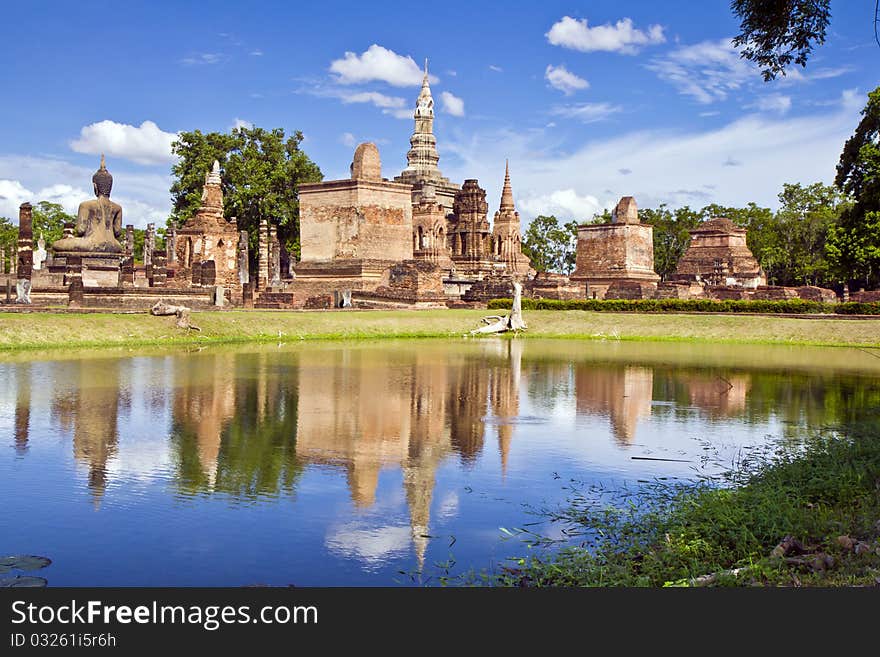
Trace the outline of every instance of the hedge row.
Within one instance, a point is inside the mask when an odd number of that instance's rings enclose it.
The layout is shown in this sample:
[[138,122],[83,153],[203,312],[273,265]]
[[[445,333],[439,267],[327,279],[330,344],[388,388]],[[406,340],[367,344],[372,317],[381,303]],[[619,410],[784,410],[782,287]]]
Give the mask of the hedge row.
[[[880,302],[870,303],[857,303],[853,302],[833,304],[796,299],[775,301],[759,300],[664,299],[628,300],[559,300],[523,298],[522,303],[523,310],[575,310],[615,312],[689,312],[806,314],[851,314],[880,315]],[[510,309],[512,302],[510,298],[490,300],[488,304],[488,309]]]

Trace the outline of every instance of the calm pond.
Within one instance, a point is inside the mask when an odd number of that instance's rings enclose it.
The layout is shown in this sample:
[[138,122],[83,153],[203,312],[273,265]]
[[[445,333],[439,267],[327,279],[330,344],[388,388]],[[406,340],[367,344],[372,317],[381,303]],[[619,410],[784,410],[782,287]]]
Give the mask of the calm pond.
[[413,571],[437,572],[454,560],[454,572],[492,567],[526,550],[502,531],[539,520],[528,509],[562,503],[570,480],[623,487],[660,477],[688,478],[712,471],[773,440],[796,440],[803,431],[852,419],[880,403],[880,357],[866,350],[499,339],[312,343],[278,346],[209,347],[199,351],[121,351],[7,355],[0,362],[0,499],[0,554],[39,554],[55,561],[40,573],[52,586],[375,585],[411,584]]

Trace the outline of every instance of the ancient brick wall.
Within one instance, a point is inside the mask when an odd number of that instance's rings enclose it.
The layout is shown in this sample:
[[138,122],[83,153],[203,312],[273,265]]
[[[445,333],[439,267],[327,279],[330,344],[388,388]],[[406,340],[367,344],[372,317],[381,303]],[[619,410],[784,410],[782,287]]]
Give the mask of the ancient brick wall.
[[302,262],[317,262],[350,259],[379,259],[389,261],[409,260],[413,258],[413,224],[410,186],[382,181],[358,180],[341,180],[300,186],[300,215]]

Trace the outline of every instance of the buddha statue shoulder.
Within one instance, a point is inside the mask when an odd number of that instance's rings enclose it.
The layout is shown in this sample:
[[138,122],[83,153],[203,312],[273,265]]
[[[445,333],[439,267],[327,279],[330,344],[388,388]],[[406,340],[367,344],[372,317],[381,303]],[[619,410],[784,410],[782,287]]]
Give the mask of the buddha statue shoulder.
[[124,250],[118,239],[122,232],[122,209],[120,205],[110,200],[113,179],[106,167],[104,156],[102,154],[100,167],[93,176],[92,180],[96,199],[82,202],[79,207],[76,220],[75,235],[55,241],[52,246],[55,252],[95,253],[121,254]]

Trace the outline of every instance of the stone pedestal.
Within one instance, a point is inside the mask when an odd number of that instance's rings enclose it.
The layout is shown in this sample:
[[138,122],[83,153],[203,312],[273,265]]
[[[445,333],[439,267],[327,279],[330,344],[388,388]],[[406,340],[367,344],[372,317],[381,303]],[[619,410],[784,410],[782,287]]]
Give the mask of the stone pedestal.
[[65,286],[69,283],[67,277],[71,269],[75,269],[82,280],[84,285],[90,287],[116,287],[120,279],[120,270],[124,256],[120,254],[114,254],[90,252],[55,252],[52,263],[48,268],[51,274],[65,274]]

